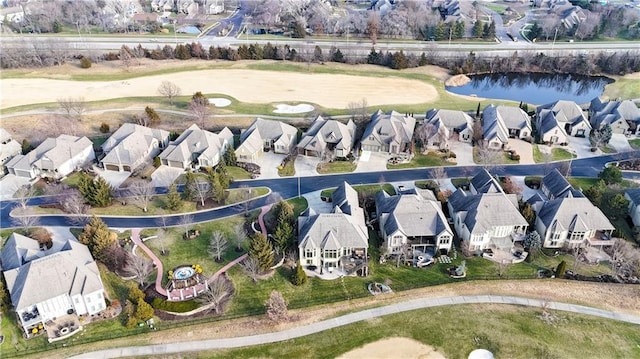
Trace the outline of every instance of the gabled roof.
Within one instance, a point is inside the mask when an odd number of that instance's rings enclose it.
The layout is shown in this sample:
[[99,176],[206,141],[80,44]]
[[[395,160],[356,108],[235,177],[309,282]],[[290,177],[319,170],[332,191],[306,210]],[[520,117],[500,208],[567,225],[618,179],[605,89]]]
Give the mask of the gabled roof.
[[624,192],[629,196],[631,202],[637,206],[638,205],[640,205],[640,188],[635,188],[637,189],[629,189]]
[[[52,249],[45,251],[45,255],[34,255],[33,249],[24,249],[27,245],[26,240],[36,241],[23,236],[16,236],[10,248],[3,248],[2,254],[4,274],[11,297],[12,304],[18,310],[25,308],[64,294],[71,296],[78,294],[84,295],[103,289],[98,269],[87,247],[73,240],[67,240],[56,252]],[[22,265],[7,270],[5,262],[12,266],[18,263]]]
[[486,169],[482,168],[478,172],[469,182],[478,193],[488,193],[503,192],[501,187],[496,178],[491,175]]
[[440,234],[445,231],[452,233],[451,229],[441,208],[440,202],[425,198],[417,193],[413,194],[403,194],[391,196],[387,195],[385,191],[380,191],[376,196],[376,208],[379,218],[384,221],[384,231],[387,236],[399,230],[407,237],[426,236],[435,236]]
[[299,247],[303,249],[312,248],[330,249],[347,248],[364,248],[368,247],[368,235],[366,227],[361,224],[356,217],[343,213],[324,213],[309,217],[309,219],[302,227],[299,238],[300,242]]
[[566,192],[573,188],[568,181],[558,170],[554,168],[553,170],[542,178],[541,185],[547,188],[552,195],[557,198],[562,196]]
[[335,148],[344,150],[351,151],[355,143],[354,135],[356,128],[355,124],[350,120],[346,125],[336,120],[325,120],[319,115],[309,128],[304,134],[297,147],[311,151],[322,152],[328,143],[335,144]]
[[416,122],[415,118],[408,116],[404,116],[395,111],[383,113],[380,109],[373,114],[370,122],[362,135],[363,141],[367,140],[371,137],[375,138],[376,142],[388,144],[393,143],[408,143],[412,140]]
[[595,206],[586,198],[579,198],[569,197],[567,198],[560,198],[545,202],[542,206],[537,215],[545,227],[560,226],[562,229],[571,231],[602,230],[611,230],[615,229],[614,227],[600,209]]
[[598,127],[604,124],[611,124],[621,120],[637,123],[640,123],[640,109],[636,106],[634,102],[630,100],[602,102],[599,98],[594,98],[591,102],[590,110],[592,114],[591,121],[592,126]]
[[535,109],[539,117],[540,113],[544,111],[551,111],[557,115],[562,114],[562,116],[556,116],[559,121],[565,120],[570,123],[575,124],[578,122],[587,120],[586,116],[582,109],[574,101],[562,100],[557,101],[539,106]]
[[480,233],[484,233],[493,228],[499,226],[525,226],[529,224],[520,213],[518,209],[517,196],[513,194],[495,193],[468,194],[459,188],[448,199],[451,206],[454,212],[466,212],[464,222],[471,234]]
[[359,205],[357,191],[354,189],[345,181],[340,186],[336,188],[332,195],[332,205],[339,207],[341,212],[346,214],[353,215],[359,214],[359,210],[362,210]]
[[488,105],[483,111],[482,117],[483,119],[483,136],[484,140],[490,141],[494,139],[498,139],[501,143],[508,143],[508,130],[504,122],[497,111],[497,108],[493,105]]
[[499,118],[503,121],[506,128],[511,129],[520,129],[531,128],[530,119],[527,113],[518,107],[500,105],[495,107]]
[[125,123],[102,144],[102,148],[106,155],[102,160],[105,163],[119,163],[125,165],[134,165],[144,154],[148,152],[154,140],[156,140],[161,143],[165,142],[169,136],[169,132],[164,130],[151,128],[129,123]]
[[246,147],[250,153],[254,153],[264,146],[265,140],[270,140],[274,142],[279,141],[288,144],[297,137],[297,129],[290,125],[281,121],[271,120],[267,120],[260,118],[256,118],[249,128],[241,133],[240,138],[240,146]]
[[11,161],[7,163],[8,167],[25,170],[29,170],[33,167],[44,169],[56,169],[61,165],[84,151],[88,148],[92,148],[92,142],[86,137],[78,137],[63,134],[55,138],[48,138],[33,150],[27,154],[14,157]]
[[178,137],[175,141],[171,142],[163,152],[159,156],[162,160],[176,161],[180,162],[191,161],[193,153],[198,154],[198,157],[206,158],[211,162],[224,148],[225,142],[230,143],[233,139],[233,135],[230,130],[226,127],[217,134],[201,129],[194,123]]
[[541,134],[545,134],[551,131],[558,130],[562,135],[567,136],[566,132],[561,124],[567,122],[563,114],[559,113],[557,114],[550,110],[542,110],[539,114],[539,121],[540,127],[539,131]]
[[441,109],[431,109],[426,114],[425,123],[430,123],[437,127],[438,129],[441,124],[450,129],[454,129],[461,131],[467,128],[473,128],[473,119],[465,111]]

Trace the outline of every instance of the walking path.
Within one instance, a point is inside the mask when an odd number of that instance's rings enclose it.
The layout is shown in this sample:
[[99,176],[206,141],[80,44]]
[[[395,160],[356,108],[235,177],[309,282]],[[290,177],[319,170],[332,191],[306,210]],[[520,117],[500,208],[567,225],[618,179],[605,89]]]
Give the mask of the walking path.
[[162,287],[162,281],[164,272],[162,263],[160,259],[144,244],[140,238],[140,233],[141,229],[135,227],[132,231],[131,238],[134,243],[139,247],[152,259],[153,263],[157,270],[157,274],[155,284],[155,288],[158,293],[166,297],[168,292]]
[[633,315],[603,310],[595,308],[572,304],[520,297],[506,296],[478,295],[480,296],[456,296],[436,298],[423,298],[402,302],[349,314],[334,318],[277,332],[240,337],[159,344],[108,349],[81,354],[71,358],[116,358],[132,356],[143,356],[162,355],[189,352],[234,348],[272,343],[293,339],[317,333],[339,327],[383,316],[419,309],[460,304],[503,304],[542,308],[543,307],[550,309],[595,316],[640,325],[640,317]]

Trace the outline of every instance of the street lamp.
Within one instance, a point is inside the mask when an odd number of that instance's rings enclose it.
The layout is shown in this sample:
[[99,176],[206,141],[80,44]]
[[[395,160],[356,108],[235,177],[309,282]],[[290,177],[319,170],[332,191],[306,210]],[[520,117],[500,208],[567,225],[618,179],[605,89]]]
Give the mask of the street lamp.
[[551,49],[552,51],[554,48],[555,44],[558,31],[558,28],[556,27],[553,41]]

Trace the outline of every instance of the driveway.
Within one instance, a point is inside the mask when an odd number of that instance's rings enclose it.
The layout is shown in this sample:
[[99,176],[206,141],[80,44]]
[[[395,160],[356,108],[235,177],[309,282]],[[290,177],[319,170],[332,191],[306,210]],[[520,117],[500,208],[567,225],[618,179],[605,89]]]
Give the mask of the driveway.
[[456,161],[457,165],[475,165],[473,158],[473,148],[471,144],[472,143],[468,143],[459,141],[450,141],[450,148],[456,155]]
[[124,181],[131,176],[131,172],[121,172],[115,171],[105,170],[95,167],[94,168],[96,174],[101,177],[114,188],[117,189],[121,186]]
[[258,164],[260,165],[261,169],[261,173],[258,178],[262,179],[279,178],[278,167],[282,162],[286,155],[282,154],[277,154],[270,151],[262,154],[258,160]]
[[518,155],[520,155],[520,164],[533,164],[534,162],[533,158],[532,145],[531,143],[518,139],[514,139],[510,138],[508,142],[508,149],[515,150]]
[[31,181],[29,179],[22,177],[18,177],[12,174],[8,174],[0,180],[0,200],[8,200],[12,199],[15,193],[20,187],[28,185]]
[[153,172],[151,176],[151,181],[154,187],[169,187],[184,171],[183,169],[162,165]]
[[318,213],[330,213],[333,208],[332,204],[329,202],[325,202],[321,200],[321,190],[303,194],[303,197],[307,200],[309,208]]
[[314,176],[318,175],[317,168],[320,161],[318,157],[298,155],[295,160],[295,168],[296,176]]
[[368,172],[385,171],[387,168],[387,161],[389,157],[389,154],[385,153],[366,151],[362,151],[362,155],[359,157],[358,161],[357,166],[354,172]]
[[611,139],[609,143],[609,146],[614,148],[617,152],[624,152],[633,150],[629,144],[628,140],[626,136],[622,134],[613,134]]
[[602,151],[598,150],[594,152],[591,152],[591,145],[588,138],[585,138],[569,136],[567,138],[569,146],[566,149],[576,154],[577,158],[588,158],[596,156],[602,155]]

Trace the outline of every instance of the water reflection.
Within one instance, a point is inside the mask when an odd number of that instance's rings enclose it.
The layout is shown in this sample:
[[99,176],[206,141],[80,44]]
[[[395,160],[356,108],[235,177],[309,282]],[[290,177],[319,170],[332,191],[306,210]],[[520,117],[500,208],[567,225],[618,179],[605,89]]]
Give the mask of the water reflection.
[[451,92],[463,95],[475,95],[479,97],[522,101],[537,105],[553,102],[557,100],[570,100],[580,104],[589,102],[593,98],[601,95],[606,85],[614,81],[608,77],[597,77],[568,74],[548,74],[534,73],[530,74],[514,73],[471,75],[471,82],[463,86],[445,88]]

